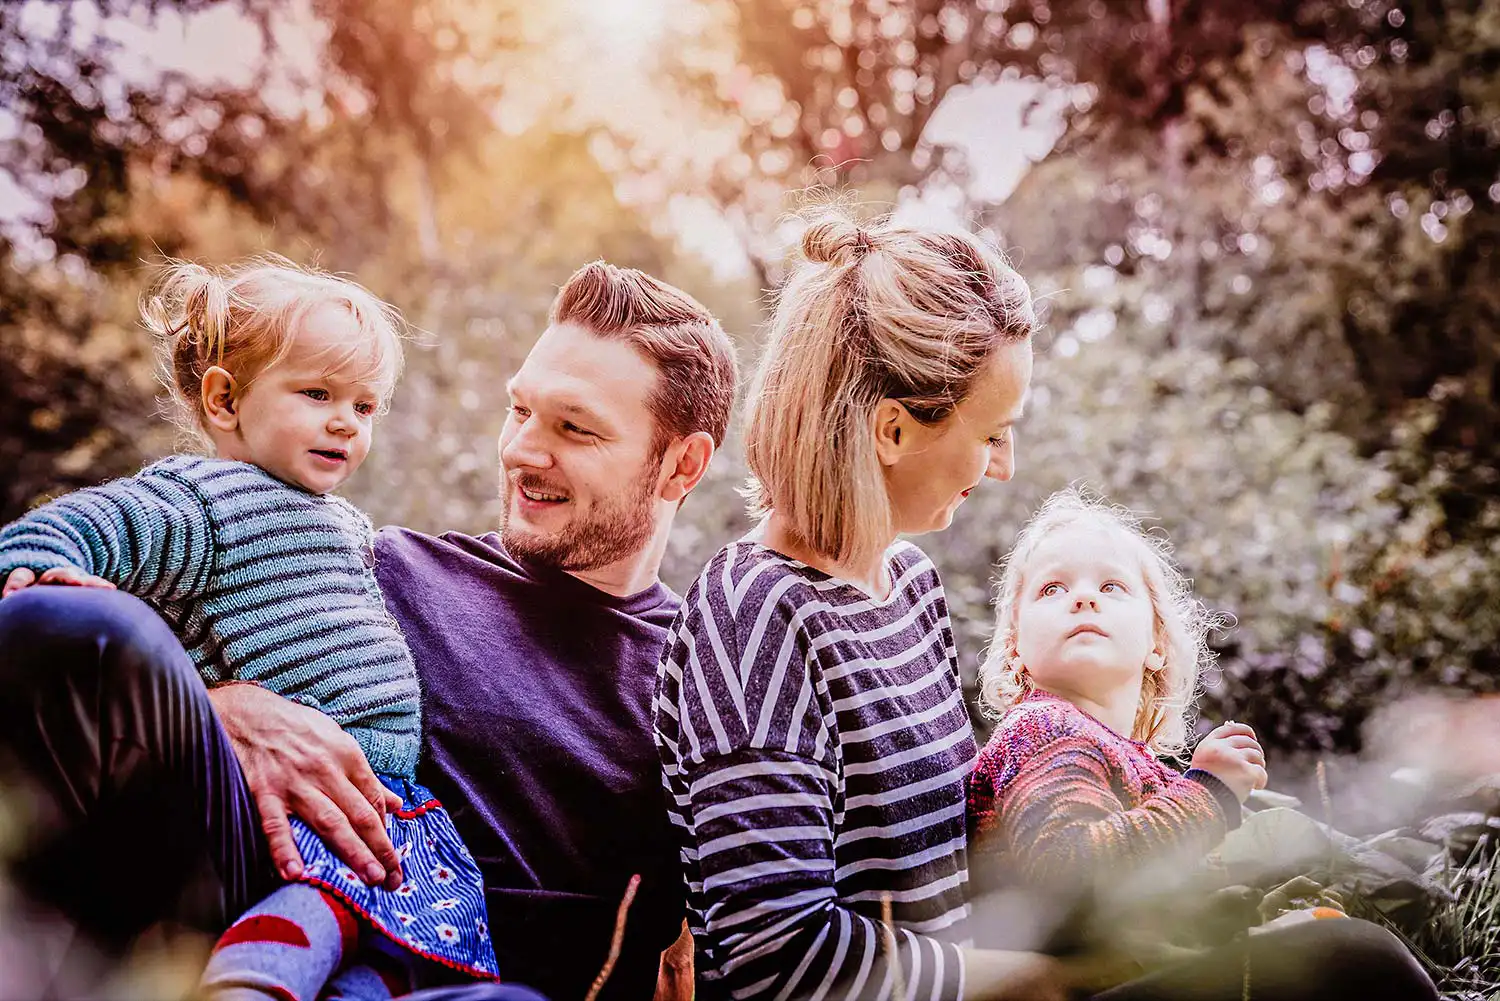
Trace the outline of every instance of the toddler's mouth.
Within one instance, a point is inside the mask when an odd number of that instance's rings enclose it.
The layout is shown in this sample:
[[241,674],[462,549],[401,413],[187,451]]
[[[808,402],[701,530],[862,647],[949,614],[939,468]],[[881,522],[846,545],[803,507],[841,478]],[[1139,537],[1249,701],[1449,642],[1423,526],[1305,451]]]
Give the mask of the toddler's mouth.
[[348,456],[347,451],[336,449],[311,449],[311,453],[332,462],[342,462],[347,460]]

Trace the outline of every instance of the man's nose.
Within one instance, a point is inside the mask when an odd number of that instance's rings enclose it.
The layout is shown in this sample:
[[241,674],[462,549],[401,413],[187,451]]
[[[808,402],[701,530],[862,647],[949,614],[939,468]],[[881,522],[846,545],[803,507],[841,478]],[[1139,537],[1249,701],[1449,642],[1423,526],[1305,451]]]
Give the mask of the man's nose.
[[512,420],[502,432],[500,444],[500,457],[503,468],[521,467],[546,468],[553,464],[551,453],[545,446],[545,436],[538,427],[535,419],[518,424]]

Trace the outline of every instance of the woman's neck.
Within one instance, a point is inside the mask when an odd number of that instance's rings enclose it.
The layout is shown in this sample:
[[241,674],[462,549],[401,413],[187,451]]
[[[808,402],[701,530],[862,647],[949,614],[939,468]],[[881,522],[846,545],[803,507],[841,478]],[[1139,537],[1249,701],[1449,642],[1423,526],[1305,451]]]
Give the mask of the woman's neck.
[[749,536],[769,548],[806,564],[850,585],[879,600],[883,600],[889,595],[891,584],[884,553],[894,539],[888,540],[872,558],[861,562],[839,562],[811,549],[790,527],[787,519],[774,510]]

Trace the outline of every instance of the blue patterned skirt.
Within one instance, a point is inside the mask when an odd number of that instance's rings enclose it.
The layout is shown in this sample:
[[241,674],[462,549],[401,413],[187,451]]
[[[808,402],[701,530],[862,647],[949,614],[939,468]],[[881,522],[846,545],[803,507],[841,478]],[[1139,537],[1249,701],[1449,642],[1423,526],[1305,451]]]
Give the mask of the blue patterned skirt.
[[428,789],[409,780],[380,776],[385,786],[403,798],[403,808],[386,819],[387,834],[397,850],[403,874],[403,884],[393,892],[367,883],[335,855],[311,829],[294,817],[290,826],[305,864],[298,881],[319,887],[347,903],[368,925],[411,954],[479,979],[498,979],[498,970],[488,926],[483,881],[477,865],[460,838],[448,814]]

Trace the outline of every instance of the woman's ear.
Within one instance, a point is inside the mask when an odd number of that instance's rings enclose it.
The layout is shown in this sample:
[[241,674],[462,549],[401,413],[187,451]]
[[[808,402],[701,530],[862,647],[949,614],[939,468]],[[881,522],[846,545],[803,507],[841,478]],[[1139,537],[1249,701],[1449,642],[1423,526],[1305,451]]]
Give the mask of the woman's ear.
[[904,405],[897,400],[886,398],[878,402],[873,418],[873,426],[877,458],[882,465],[889,466],[895,464],[910,444],[912,437],[910,427],[913,420]]
[[1164,670],[1165,666],[1165,656],[1158,650],[1153,650],[1147,656],[1145,660],[1145,670],[1149,673],[1155,673]]
[[236,380],[228,371],[218,366],[212,366],[204,374],[201,381],[201,404],[206,420],[212,428],[226,432],[238,431],[239,417],[235,407],[235,401],[238,391]]

